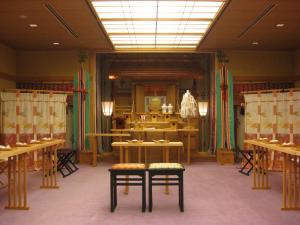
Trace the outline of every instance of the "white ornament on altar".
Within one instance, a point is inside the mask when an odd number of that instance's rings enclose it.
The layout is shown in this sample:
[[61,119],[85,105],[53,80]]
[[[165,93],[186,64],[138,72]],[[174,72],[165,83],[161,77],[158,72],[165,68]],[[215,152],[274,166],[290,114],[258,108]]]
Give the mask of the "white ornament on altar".
[[197,116],[197,104],[194,98],[191,94],[189,90],[187,90],[183,96],[181,104],[180,114],[182,118],[192,118]]
[[161,108],[162,108],[162,113],[167,113],[167,108],[168,108],[165,103],[164,103]]
[[173,112],[173,108],[172,104],[169,104],[167,107],[167,112],[170,114],[174,113]]

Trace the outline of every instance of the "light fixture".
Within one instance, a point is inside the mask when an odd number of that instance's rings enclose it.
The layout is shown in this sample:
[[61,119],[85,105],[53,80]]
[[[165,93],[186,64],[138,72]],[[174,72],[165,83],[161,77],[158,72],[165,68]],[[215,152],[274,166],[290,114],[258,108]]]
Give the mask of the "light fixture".
[[19,15],[19,18],[22,19],[26,19],[29,18],[25,15]]
[[275,25],[277,26],[275,27],[284,27],[285,24],[281,23],[279,23]]
[[252,45],[258,45],[260,43],[258,42],[254,41],[256,42],[252,42]]
[[108,76],[109,80],[116,80],[117,78],[117,76],[112,74]]
[[56,45],[60,45],[60,43],[58,42],[54,42],[51,44]]
[[102,104],[102,111],[104,116],[111,116],[113,111],[113,101],[103,101]]
[[204,151],[204,144],[205,140],[204,135],[205,131],[204,133],[205,125],[204,127],[205,123],[204,118],[207,114],[208,108],[208,102],[206,101],[202,101],[198,102],[198,108],[201,119],[201,131],[202,129],[201,136],[201,150]]
[[208,107],[208,102],[204,101],[200,101],[202,102],[198,102],[198,107],[200,116],[203,117],[201,116],[205,116],[207,115]]
[[141,0],[133,0],[129,1],[117,0],[91,0],[92,5],[115,48],[124,50],[125,49],[179,49],[195,50],[202,38],[208,30],[224,5],[225,0],[216,0],[212,1],[206,0],[201,1],[187,0],[182,0],[178,1],[174,0],[151,0],[147,1]]
[[38,27],[38,25],[36,24],[29,24],[29,27],[34,28]]

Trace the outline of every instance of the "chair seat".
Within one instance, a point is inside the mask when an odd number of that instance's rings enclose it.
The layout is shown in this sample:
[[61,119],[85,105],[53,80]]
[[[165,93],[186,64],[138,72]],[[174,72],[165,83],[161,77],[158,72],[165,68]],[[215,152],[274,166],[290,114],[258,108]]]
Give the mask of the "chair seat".
[[113,164],[111,169],[116,170],[135,170],[144,169],[146,168],[145,164],[137,163],[121,163],[119,164]]
[[160,169],[183,169],[185,168],[181,165],[183,164],[177,163],[151,163],[149,167],[149,170]]

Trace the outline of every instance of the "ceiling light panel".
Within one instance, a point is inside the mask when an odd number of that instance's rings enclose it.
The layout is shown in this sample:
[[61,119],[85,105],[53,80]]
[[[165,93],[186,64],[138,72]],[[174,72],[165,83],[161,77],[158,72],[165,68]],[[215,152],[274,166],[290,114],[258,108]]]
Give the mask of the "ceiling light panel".
[[187,49],[191,50],[196,48],[218,14],[224,4],[225,0],[203,0],[169,1],[165,0],[151,1],[137,1],[133,0],[129,1],[99,0],[91,0],[93,6],[98,16],[113,44],[116,49],[164,49],[173,48]]

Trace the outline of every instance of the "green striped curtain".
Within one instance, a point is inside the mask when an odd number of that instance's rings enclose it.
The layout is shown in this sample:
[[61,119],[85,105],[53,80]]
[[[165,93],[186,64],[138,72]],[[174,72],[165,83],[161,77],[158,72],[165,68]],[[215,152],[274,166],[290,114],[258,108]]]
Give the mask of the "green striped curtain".
[[227,69],[223,64],[221,69],[216,73],[215,82],[215,122],[216,120],[215,129],[215,145],[216,149],[235,149],[234,121],[234,117],[233,96],[233,82],[231,73]]

